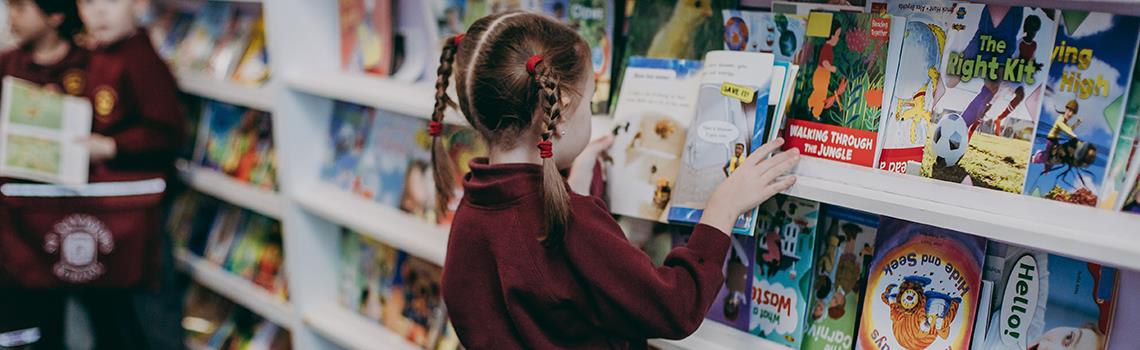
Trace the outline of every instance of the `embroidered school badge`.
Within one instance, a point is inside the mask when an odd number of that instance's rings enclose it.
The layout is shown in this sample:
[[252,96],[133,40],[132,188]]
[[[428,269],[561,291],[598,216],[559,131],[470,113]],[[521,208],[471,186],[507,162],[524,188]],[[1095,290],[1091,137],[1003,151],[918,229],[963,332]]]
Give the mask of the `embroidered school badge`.
[[113,89],[106,86],[100,86],[96,88],[93,98],[93,105],[97,118],[102,121],[112,112],[116,102],[117,97]]
[[90,215],[74,214],[65,218],[53,226],[53,231],[46,236],[44,246],[45,251],[52,254],[59,253],[60,259],[53,267],[53,273],[62,280],[71,283],[83,283],[91,281],[105,274],[104,266],[97,260],[99,254],[107,255],[114,250],[114,243],[111,235],[102,222]]
[[81,70],[73,69],[68,71],[63,75],[62,82],[65,94],[78,96],[82,93],[85,86],[85,73]]

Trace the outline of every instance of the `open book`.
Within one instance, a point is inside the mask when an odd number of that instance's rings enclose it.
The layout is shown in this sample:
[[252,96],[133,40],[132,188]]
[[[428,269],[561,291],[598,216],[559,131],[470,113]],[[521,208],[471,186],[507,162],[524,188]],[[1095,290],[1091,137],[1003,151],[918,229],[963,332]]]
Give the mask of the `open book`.
[[3,94],[0,103],[0,176],[67,185],[87,184],[89,163],[87,150],[74,140],[90,135],[92,116],[92,107],[87,99],[65,95],[43,89],[35,84],[9,76],[3,79]]

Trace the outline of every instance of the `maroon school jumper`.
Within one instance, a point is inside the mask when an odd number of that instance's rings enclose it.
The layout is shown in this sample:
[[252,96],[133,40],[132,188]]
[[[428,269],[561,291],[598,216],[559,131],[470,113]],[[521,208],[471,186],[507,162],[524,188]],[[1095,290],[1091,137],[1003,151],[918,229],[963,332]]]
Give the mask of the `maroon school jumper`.
[[92,101],[93,117],[92,132],[114,138],[117,150],[115,158],[100,164],[93,164],[89,171],[89,183],[105,185],[115,182],[114,195],[99,196],[35,195],[3,195],[5,213],[0,244],[8,256],[4,258],[5,267],[25,288],[49,288],[71,285],[106,287],[135,287],[155,284],[158,270],[162,185],[155,186],[153,182],[164,178],[171,168],[182,133],[183,119],[174,78],[155,51],[145,31],[140,30],[130,37],[92,52],[84,94]]
[[90,53],[86,50],[73,45],[64,57],[55,63],[47,65],[41,65],[33,62],[31,48],[23,47],[13,49],[0,55],[0,76],[11,76],[40,85],[52,85],[58,88],[60,92],[75,96],[83,96],[85,92],[85,84]]
[[464,346],[471,349],[646,348],[646,338],[682,338],[693,332],[703,320],[723,280],[721,266],[731,242],[726,235],[713,227],[698,224],[687,246],[673,249],[662,267],[654,267],[646,254],[630,244],[602,201],[598,198],[571,194],[572,215],[563,244],[555,248],[544,248],[537,239],[541,220],[541,167],[531,164],[506,164],[488,165],[485,157],[471,161],[471,171],[464,180],[465,194],[453,220],[443,278],[443,296],[449,315]]

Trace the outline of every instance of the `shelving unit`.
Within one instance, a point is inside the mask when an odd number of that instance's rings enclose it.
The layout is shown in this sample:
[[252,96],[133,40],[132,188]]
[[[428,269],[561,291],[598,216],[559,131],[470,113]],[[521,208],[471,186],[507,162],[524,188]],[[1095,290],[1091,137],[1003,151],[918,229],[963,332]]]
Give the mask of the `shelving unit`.
[[[290,302],[280,301],[254,285],[184,251],[176,252],[179,265],[199,282],[272,321],[292,330],[293,344],[298,349],[419,349],[382,325],[337,305],[339,228],[346,227],[437,264],[444,264],[449,230],[324,183],[317,177],[328,146],[325,141],[333,101],[344,101],[419,118],[429,118],[434,102],[433,77],[412,82],[431,57],[407,57],[404,69],[386,78],[341,72],[339,64],[339,30],[336,0],[229,0],[263,3],[273,81],[256,88],[179,71],[179,86],[189,94],[273,113],[280,193],[262,190],[211,171],[182,163],[180,174],[187,184],[201,192],[282,221],[285,262],[283,268],[290,285]],[[1135,239],[1140,218],[1073,205],[806,158],[795,171],[799,181],[786,194],[960,231],[1120,267],[1140,270],[1140,240]],[[742,349],[783,350],[787,348],[708,320],[691,336],[682,340],[650,340],[651,345],[664,349]],[[436,28],[425,1],[397,0],[397,30],[409,35],[408,45],[431,43]],[[990,3],[1103,10],[1140,16],[1137,0],[985,0]],[[595,137],[609,132],[613,121],[607,116],[595,116],[592,122]],[[450,109],[444,121],[457,125],[468,124],[458,113]]]
[[334,304],[305,314],[303,318],[305,324],[312,327],[319,333],[337,345],[352,350],[418,350],[420,347],[407,341],[391,331],[381,326],[378,322],[353,313]]
[[247,280],[231,273],[203,259],[184,249],[179,249],[174,255],[180,269],[189,275],[198,283],[208,288],[263,317],[268,320],[286,329],[294,329],[298,324],[299,319],[293,307],[289,302],[281,300],[267,291]]

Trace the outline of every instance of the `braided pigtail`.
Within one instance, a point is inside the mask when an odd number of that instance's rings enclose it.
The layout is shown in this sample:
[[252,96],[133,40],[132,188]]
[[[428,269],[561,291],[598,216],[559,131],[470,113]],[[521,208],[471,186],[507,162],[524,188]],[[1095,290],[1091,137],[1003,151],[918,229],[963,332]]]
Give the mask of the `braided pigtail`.
[[546,236],[541,240],[547,247],[559,245],[563,240],[565,231],[570,215],[569,195],[565,186],[563,178],[553,159],[552,142],[555,127],[562,116],[561,104],[561,91],[558,78],[550,67],[542,62],[542,56],[533,56],[528,62],[527,66],[528,72],[532,74],[538,90],[538,101],[543,113],[542,118],[535,121],[541,121],[542,134],[538,146],[542,160],[543,175],[542,190],[544,207]]
[[456,105],[448,96],[447,91],[453,69],[453,64],[459,46],[464,34],[459,34],[446,41],[441,54],[435,87],[435,102],[429,125],[429,133],[432,137],[431,151],[432,155],[432,164],[436,190],[436,212],[441,215],[446,211],[448,203],[453,195],[455,183],[454,167],[442,139],[444,113],[447,107]]

